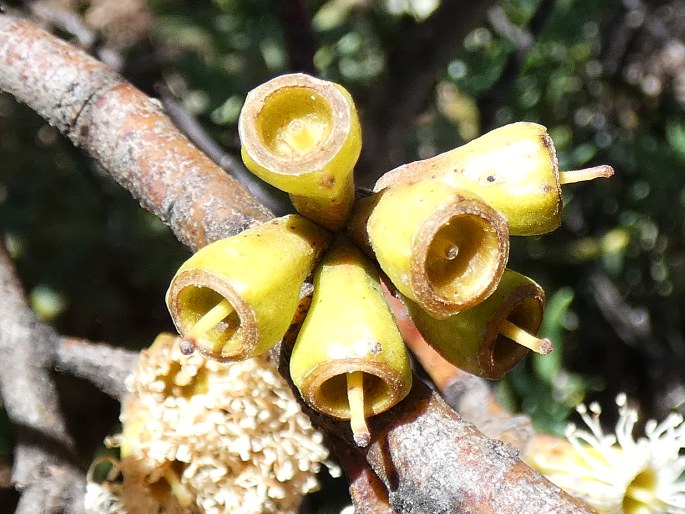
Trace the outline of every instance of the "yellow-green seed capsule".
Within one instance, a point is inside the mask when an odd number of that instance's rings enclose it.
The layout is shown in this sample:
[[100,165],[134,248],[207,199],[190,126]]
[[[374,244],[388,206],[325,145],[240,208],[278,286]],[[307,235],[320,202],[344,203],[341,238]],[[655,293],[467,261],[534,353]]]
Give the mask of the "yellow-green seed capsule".
[[460,147],[428,159],[403,165],[385,174],[376,184],[375,191],[401,184],[424,180],[439,180],[458,188],[472,191],[507,218],[511,235],[539,235],[553,231],[560,225],[562,208],[561,185],[569,183],[611,176],[614,170],[609,166],[604,165],[582,170],[559,172],[556,152],[552,141],[544,126],[527,122],[516,122],[494,130]]
[[298,212],[331,230],[340,230],[349,216],[354,199],[353,169],[361,150],[361,131],[356,109],[350,94],[337,84],[299,73],[277,77],[251,91],[247,97],[239,118],[239,131],[244,162],[248,169],[265,181],[289,194]]
[[406,396],[411,388],[412,375],[407,352],[398,329],[383,296],[378,277],[370,262],[350,243],[344,242],[335,246],[325,254],[316,272],[311,306],[299,333],[290,361],[291,376],[305,401],[315,409],[331,416],[350,420],[355,440],[361,446],[368,444],[369,435],[364,418],[388,410]]
[[283,337],[296,311],[302,284],[331,240],[329,234],[312,222],[298,215],[289,215],[245,231],[235,236],[215,242],[201,249],[181,266],[172,281],[166,296],[166,302],[179,333],[204,355],[219,360],[237,360],[252,357],[266,351]]
[[[422,181],[382,190],[377,197],[360,202],[360,215],[354,214],[349,230],[355,232],[354,238],[362,243],[367,239],[382,269],[401,293],[419,304],[434,316],[443,318],[476,305],[493,291],[504,271],[508,257],[509,243],[507,223],[503,217],[472,193],[456,189],[439,181]],[[361,226],[366,228],[366,234],[359,234]],[[366,223],[358,220],[368,215]]]
[[484,301],[471,309],[454,315],[444,320],[437,320],[422,309],[415,303],[405,298],[404,300],[412,320],[424,339],[452,364],[472,374],[491,379],[500,378],[526,356],[529,349],[543,354],[550,353],[552,346],[549,340],[535,337],[542,322],[543,315],[544,293],[540,286],[530,279],[511,270],[506,270],[496,290]]

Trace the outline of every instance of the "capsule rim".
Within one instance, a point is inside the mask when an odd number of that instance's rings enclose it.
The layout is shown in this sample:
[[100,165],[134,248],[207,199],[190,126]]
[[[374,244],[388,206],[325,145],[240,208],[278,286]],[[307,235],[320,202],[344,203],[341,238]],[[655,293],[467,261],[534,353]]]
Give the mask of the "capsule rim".
[[188,287],[206,288],[211,290],[229,302],[236,312],[240,321],[239,329],[242,333],[243,340],[238,351],[226,353],[224,344],[220,353],[210,351],[204,346],[193,343],[194,347],[204,356],[222,362],[242,360],[255,356],[255,352],[258,344],[258,326],[255,312],[252,308],[240,295],[232,284],[218,273],[201,269],[189,269],[181,272],[174,277],[167,292],[166,303],[177,331],[183,336],[192,328],[185,317],[180,314],[182,308],[181,301],[182,294]]

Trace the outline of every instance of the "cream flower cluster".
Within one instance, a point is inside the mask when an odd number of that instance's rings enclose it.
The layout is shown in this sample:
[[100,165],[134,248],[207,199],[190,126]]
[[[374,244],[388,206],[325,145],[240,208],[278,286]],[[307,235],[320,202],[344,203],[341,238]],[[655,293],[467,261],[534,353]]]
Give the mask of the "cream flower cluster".
[[295,400],[286,382],[266,359],[259,358],[228,364],[209,360],[198,354],[183,355],[179,348],[179,339],[168,335],[159,336],[151,348],[143,352],[136,370],[127,384],[130,392],[122,407],[123,433],[112,442],[121,447],[122,458],[118,465],[124,482],[109,481],[99,485],[90,483],[87,500],[89,512],[146,513],[150,512],[261,513],[297,513],[303,495],[318,488],[316,474],[328,456],[321,434],[315,431]]
[[576,408],[587,428],[581,429],[572,424],[565,430],[568,443],[558,440],[542,439],[529,450],[527,460],[558,486],[581,499],[601,513],[614,514],[685,514],[685,456],[680,454],[685,446],[685,426],[682,415],[672,413],[659,423],[652,419],[646,422],[643,436],[636,439],[633,434],[638,418],[637,411],[627,405],[626,395],[622,394],[615,399],[620,412],[614,433],[605,433],[600,424],[601,409],[595,402],[588,407],[582,404]]

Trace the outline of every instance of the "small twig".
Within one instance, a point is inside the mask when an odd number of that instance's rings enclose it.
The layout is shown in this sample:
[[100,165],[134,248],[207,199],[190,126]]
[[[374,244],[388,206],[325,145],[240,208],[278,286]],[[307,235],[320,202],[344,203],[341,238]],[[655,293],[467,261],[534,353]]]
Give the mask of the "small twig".
[[31,11],[36,17],[65,32],[74,36],[85,50],[90,51],[98,41],[95,32],[88,27],[80,16],[72,11],[63,8],[53,2],[39,1],[30,3],[29,7]]
[[659,345],[651,344],[653,336],[649,313],[646,308],[636,308],[628,305],[621,294],[608,276],[601,271],[596,269],[589,274],[587,281],[597,305],[600,311],[613,328],[622,341],[631,347],[638,348],[648,354],[654,356]]
[[519,27],[513,24],[509,19],[501,6],[497,6],[490,9],[487,14],[488,20],[496,33],[508,39],[516,46],[517,50],[521,50],[526,51],[531,48],[534,42],[533,36],[529,31],[524,28]]
[[68,373],[74,376],[85,379],[113,398],[121,400],[126,392],[124,380],[133,371],[140,353],[71,337],[60,337],[54,362],[57,371]]
[[[603,38],[603,46],[606,45],[606,51],[604,52],[603,63],[607,75],[612,75],[617,73],[624,68],[626,59],[631,53],[635,40],[639,34],[642,26],[631,22],[634,14],[634,9],[626,9],[626,4],[622,3],[617,3],[612,11],[607,12],[605,18],[608,22],[606,29],[606,38]],[[655,20],[657,18],[645,13],[645,19]],[[646,10],[644,5],[640,3],[638,9],[643,12]]]
[[502,36],[510,40],[516,47],[516,51],[512,52],[500,76],[487,93],[479,99],[482,126],[485,130],[493,128],[494,114],[503,104],[523,66],[530,50],[544,27],[555,6],[556,0],[542,0],[538,6],[536,11],[525,29],[516,27],[510,23],[501,8],[493,8],[488,13],[488,18],[494,29]]
[[54,2],[46,1],[37,1],[29,3],[29,8],[34,16],[55,28],[63,31],[74,36],[82,48],[91,54],[96,56],[110,67],[118,71],[122,70],[125,64],[125,59],[120,53],[104,45],[101,34],[87,25],[83,17],[70,10],[61,7]]
[[81,503],[85,477],[84,473],[78,468],[74,445],[59,407],[57,392],[49,373],[54,357],[58,336],[51,328],[39,321],[27,304],[12,263],[4,249],[0,247],[0,298],[4,299],[0,313],[0,349],[5,365],[0,366],[0,391],[6,411],[12,423],[17,443],[15,447],[12,481],[16,487],[27,494],[20,501],[17,513],[54,512],[73,503]]

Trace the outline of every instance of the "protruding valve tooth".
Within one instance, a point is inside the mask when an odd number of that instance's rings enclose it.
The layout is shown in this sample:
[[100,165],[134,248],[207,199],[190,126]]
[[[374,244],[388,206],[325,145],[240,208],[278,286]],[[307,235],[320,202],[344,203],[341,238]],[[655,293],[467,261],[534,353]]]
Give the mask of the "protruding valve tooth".
[[195,341],[206,336],[212,329],[231,314],[236,312],[228,300],[224,299],[206,312],[190,329],[186,334],[186,338],[191,341]]
[[614,170],[611,166],[605,165],[599,165],[597,166],[578,170],[562,171],[559,172],[559,182],[561,185],[593,180],[597,178],[608,178],[614,175]]
[[347,392],[350,414],[350,423],[354,439],[357,445],[361,447],[367,446],[370,441],[370,433],[366,422],[363,385],[364,373],[360,371],[347,373]]
[[500,322],[499,329],[500,334],[517,343],[537,353],[545,355],[551,352],[553,348],[551,341],[546,338],[539,338],[529,333],[508,320],[505,319]]

